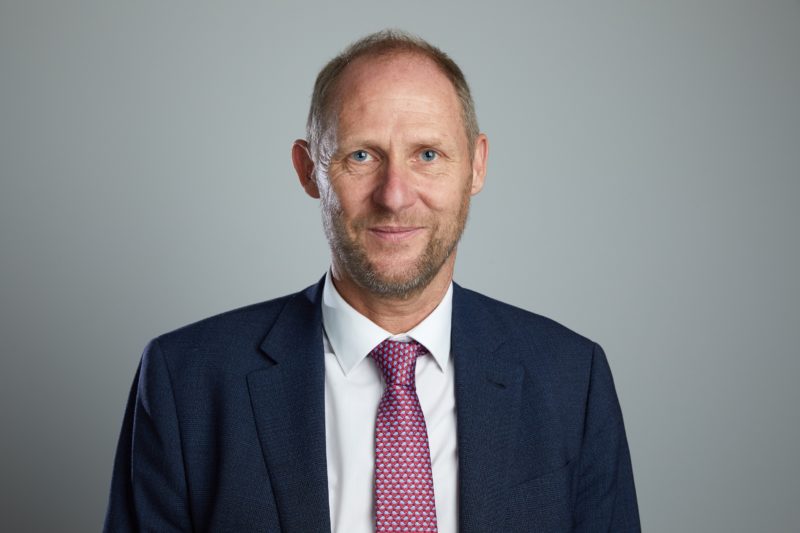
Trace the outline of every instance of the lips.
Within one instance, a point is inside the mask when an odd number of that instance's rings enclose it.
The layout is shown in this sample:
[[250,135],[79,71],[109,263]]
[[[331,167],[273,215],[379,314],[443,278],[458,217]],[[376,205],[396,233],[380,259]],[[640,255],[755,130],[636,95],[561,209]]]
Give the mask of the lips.
[[400,242],[411,238],[421,232],[423,228],[410,226],[377,226],[369,228],[369,233],[379,239],[391,242]]

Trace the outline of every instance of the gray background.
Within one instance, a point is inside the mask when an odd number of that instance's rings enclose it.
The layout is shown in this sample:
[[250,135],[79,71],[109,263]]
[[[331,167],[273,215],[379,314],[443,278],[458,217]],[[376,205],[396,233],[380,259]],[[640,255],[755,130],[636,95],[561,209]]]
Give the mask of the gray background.
[[389,25],[412,30],[441,46],[462,65],[473,87],[482,128],[491,140],[487,187],[475,200],[455,275],[462,284],[554,318],[601,343],[610,357],[628,429],[644,529],[651,532],[796,532],[800,521],[800,356],[800,214],[800,5],[797,1],[529,2],[509,3],[349,2],[5,2],[0,12],[0,336],[3,351],[0,379],[0,531],[95,531],[102,525],[115,446],[129,385],[144,344],[159,333],[227,309],[291,292],[318,280],[329,262],[316,204],[302,193],[290,166],[289,144],[301,135],[313,78],[323,63],[354,38]]

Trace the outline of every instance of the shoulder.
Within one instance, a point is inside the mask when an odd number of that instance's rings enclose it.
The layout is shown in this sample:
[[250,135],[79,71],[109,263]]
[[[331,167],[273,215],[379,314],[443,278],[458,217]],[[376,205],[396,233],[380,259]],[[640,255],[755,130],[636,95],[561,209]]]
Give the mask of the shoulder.
[[471,290],[456,285],[454,296],[459,306],[463,308],[465,313],[472,315],[474,320],[490,324],[493,329],[500,331],[505,338],[524,340],[543,347],[558,347],[562,349],[591,350],[596,345],[593,341],[556,321],[547,317],[501,301]]
[[[166,365],[177,372],[193,368],[198,368],[235,371],[236,370],[247,371],[262,365],[265,359],[259,347],[288,306],[292,306],[295,313],[305,308],[309,308],[310,300],[314,298],[317,286],[313,285],[302,291],[227,311],[189,324],[163,334],[151,340],[145,351],[145,358],[152,352],[158,352],[163,355]],[[297,303],[305,302],[305,307]]]
[[454,331],[464,338],[481,339],[478,344],[496,357],[521,365],[527,375],[550,383],[551,388],[570,395],[584,393],[597,356],[604,357],[602,350],[595,342],[552,319],[460,287],[454,291]]
[[233,339],[249,332],[259,331],[263,332],[265,326],[273,322],[289,300],[295,297],[299,293],[295,293],[266,301],[252,304],[220,313],[183,326],[158,336],[155,340],[162,345],[174,346],[188,344],[226,343]]

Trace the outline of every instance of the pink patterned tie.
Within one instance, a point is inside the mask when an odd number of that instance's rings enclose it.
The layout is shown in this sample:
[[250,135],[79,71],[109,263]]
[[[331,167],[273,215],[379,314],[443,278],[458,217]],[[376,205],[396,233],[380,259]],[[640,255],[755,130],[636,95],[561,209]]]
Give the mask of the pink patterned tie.
[[437,532],[437,526],[431,463],[426,425],[416,391],[415,380],[416,357],[429,353],[424,347],[415,341],[407,342],[385,340],[370,353],[383,375],[386,386],[379,405],[376,424],[375,473],[375,508],[377,533],[404,532]]

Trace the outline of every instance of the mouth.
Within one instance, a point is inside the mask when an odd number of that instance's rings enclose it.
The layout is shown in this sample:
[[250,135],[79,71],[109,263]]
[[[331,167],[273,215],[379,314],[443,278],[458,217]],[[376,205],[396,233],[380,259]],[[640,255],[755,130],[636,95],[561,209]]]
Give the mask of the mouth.
[[370,227],[368,231],[373,236],[381,240],[389,242],[401,242],[412,238],[423,231],[423,227],[401,226],[376,226],[374,227]]

